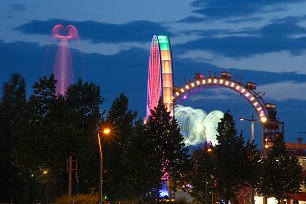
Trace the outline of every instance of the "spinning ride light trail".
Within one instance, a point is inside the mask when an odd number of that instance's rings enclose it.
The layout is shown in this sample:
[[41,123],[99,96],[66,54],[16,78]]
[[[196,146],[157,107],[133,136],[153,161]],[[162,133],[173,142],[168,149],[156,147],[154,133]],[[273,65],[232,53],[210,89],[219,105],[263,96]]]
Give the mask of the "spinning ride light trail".
[[192,146],[197,145],[203,143],[207,141],[211,142],[213,145],[217,144],[216,133],[217,135],[217,127],[220,120],[223,116],[222,112],[218,110],[211,111],[208,115],[203,109],[194,109],[191,107],[187,107],[180,105],[174,105],[174,115],[177,120],[181,130],[181,133],[184,137],[184,142],[186,146]]
[[58,24],[53,27],[51,34],[52,36],[52,40],[60,40],[60,42],[57,50],[56,55],[54,66],[54,71],[55,79],[57,80],[56,91],[57,95],[64,95],[70,83],[70,78],[72,70],[72,59],[71,52],[68,41],[71,40],[75,39],[79,40],[79,35],[77,30],[74,26],[70,25],[68,25],[65,29],[62,24]]

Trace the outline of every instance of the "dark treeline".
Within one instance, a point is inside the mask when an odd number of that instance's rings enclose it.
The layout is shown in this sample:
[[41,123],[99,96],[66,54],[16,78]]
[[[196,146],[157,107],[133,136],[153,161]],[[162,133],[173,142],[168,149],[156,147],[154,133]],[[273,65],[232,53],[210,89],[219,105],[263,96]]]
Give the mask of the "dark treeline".
[[[183,138],[179,131],[176,121],[171,118],[162,103],[156,109],[146,126],[137,117],[137,113],[129,109],[128,99],[123,93],[115,99],[110,109],[104,114],[99,109],[103,102],[99,87],[92,83],[85,83],[81,80],[70,86],[64,96],[57,96],[55,92],[55,82],[53,75],[48,78],[44,77],[33,85],[33,93],[26,101],[24,80],[19,74],[14,74],[8,82],[4,84],[0,110],[1,139],[0,170],[1,177],[0,188],[0,202],[30,203],[37,200],[47,203],[62,195],[66,195],[68,188],[68,175],[66,171],[66,161],[69,156],[78,159],[78,182],[74,181],[73,186],[73,193],[82,193],[87,194],[99,192],[99,152],[97,134],[101,127],[111,127],[111,133],[109,137],[103,137],[104,173],[103,194],[112,200],[127,199],[149,200],[157,197],[163,176],[166,172],[170,174],[173,181],[180,180],[181,175],[188,164],[188,150],[182,143]],[[155,125],[160,122],[164,123],[163,128]]]
[[[100,94],[100,89],[97,85],[80,80],[70,86],[64,96],[57,96],[55,92],[56,81],[53,76],[42,78],[32,86],[33,94],[26,99],[25,79],[17,74],[13,74],[9,80],[3,84],[3,94],[0,101],[0,202],[7,203],[32,203],[36,200],[45,203],[50,203],[59,197],[67,194],[68,188],[68,175],[66,171],[66,161],[69,156],[78,159],[78,176],[73,182],[73,193],[92,194],[97,194],[99,187],[99,149],[97,135],[101,128],[109,127],[112,133],[102,141],[104,160],[104,171],[103,194],[107,200],[136,200],[140,203],[158,201],[159,190],[163,182],[170,179],[173,192],[178,189],[189,191],[195,201],[203,202],[207,199],[211,199],[213,193],[218,193],[225,202],[238,202],[236,194],[242,187],[249,187],[267,196],[274,196],[280,201],[286,198],[286,193],[297,192],[302,184],[301,168],[295,157],[289,157],[282,138],[278,138],[266,157],[262,158],[255,144],[244,140],[243,135],[237,136],[234,122],[230,113],[225,113],[224,117],[219,124],[217,137],[219,144],[214,147],[207,145],[190,153],[184,145],[176,119],[171,116],[160,100],[145,125],[142,120],[137,118],[137,112],[129,109],[129,100],[123,93],[115,99],[109,110],[99,111],[104,100]],[[272,179],[267,173],[276,172]]]

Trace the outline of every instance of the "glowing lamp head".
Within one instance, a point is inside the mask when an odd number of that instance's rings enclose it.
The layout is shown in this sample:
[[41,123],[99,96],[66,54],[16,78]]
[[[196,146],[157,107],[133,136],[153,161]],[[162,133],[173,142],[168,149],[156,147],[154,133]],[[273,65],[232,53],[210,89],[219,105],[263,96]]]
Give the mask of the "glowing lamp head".
[[48,172],[49,171],[45,170],[44,169],[43,174],[47,174]]
[[240,121],[244,121],[246,119],[243,118],[239,118]]
[[109,135],[111,131],[110,128],[104,128],[103,131],[104,136],[105,135]]
[[268,120],[267,119],[266,117],[261,117],[261,119],[260,119],[262,123],[264,123]]
[[208,153],[211,153],[213,151],[211,147],[208,147],[207,150]]
[[144,119],[144,123],[146,126],[147,122],[148,122],[146,116]]

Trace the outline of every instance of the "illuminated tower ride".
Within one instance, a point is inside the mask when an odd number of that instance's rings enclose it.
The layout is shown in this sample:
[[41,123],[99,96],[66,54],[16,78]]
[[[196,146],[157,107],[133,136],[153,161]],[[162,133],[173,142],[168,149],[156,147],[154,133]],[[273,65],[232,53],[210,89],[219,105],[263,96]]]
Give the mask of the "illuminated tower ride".
[[172,65],[172,61],[170,41],[168,35],[154,35],[152,40],[148,71],[147,103],[146,114],[147,119],[152,109],[157,106],[159,98],[162,97],[164,104],[168,111],[170,111],[173,115],[173,84]]
[[79,39],[79,35],[77,30],[74,26],[70,25],[69,25],[65,28],[60,24],[58,24],[53,27],[51,34],[53,40],[60,40],[56,54],[56,56],[54,66],[54,71],[55,79],[57,80],[56,91],[57,95],[64,95],[70,83],[70,78],[72,70],[72,59],[71,52],[68,41],[74,39]]

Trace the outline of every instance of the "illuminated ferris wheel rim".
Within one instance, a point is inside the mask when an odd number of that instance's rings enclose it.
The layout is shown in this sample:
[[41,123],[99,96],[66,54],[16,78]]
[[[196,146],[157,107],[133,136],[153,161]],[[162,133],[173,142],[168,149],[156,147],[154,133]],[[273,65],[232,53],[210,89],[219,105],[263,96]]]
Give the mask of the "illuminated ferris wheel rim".
[[[186,99],[189,94],[193,91],[198,89],[202,89],[212,87],[223,87],[231,89],[238,93],[246,99],[253,107],[258,115],[261,123],[265,123],[267,121],[268,115],[266,110],[273,106],[272,108],[275,108],[275,105],[271,104],[265,104],[261,97],[253,89],[247,86],[255,83],[250,82],[246,85],[231,79],[222,77],[201,77],[203,78],[198,78],[188,83],[181,87],[174,88],[174,92],[173,99],[174,102],[182,98]],[[226,73],[228,72],[223,72]]]

